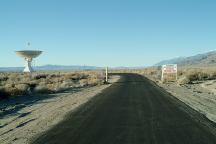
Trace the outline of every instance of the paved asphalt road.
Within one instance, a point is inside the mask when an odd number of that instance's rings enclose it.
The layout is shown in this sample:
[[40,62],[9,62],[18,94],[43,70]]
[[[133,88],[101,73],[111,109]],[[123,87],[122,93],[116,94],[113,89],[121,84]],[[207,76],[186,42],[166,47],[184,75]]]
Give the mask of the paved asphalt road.
[[133,74],[123,74],[119,82],[116,83],[94,98],[69,115],[65,120],[49,131],[43,134],[34,141],[35,144],[216,144],[216,137],[214,131],[215,125],[202,116],[171,96],[162,89],[155,85],[154,83],[139,75]]

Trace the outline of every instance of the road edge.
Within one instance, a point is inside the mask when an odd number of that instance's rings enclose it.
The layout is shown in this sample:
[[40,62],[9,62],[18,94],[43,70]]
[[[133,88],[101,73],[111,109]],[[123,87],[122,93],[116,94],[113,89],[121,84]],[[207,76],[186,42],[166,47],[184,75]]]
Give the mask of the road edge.
[[158,84],[154,81],[147,77],[142,75],[145,79],[146,79],[159,90],[167,96],[169,97],[169,101],[176,104],[180,109],[181,110],[188,114],[195,122],[200,123],[202,124],[200,125],[202,125],[204,129],[206,129],[210,130],[211,133],[215,136],[216,136],[216,123],[207,118],[206,116],[193,108],[182,101],[176,97],[171,93]]

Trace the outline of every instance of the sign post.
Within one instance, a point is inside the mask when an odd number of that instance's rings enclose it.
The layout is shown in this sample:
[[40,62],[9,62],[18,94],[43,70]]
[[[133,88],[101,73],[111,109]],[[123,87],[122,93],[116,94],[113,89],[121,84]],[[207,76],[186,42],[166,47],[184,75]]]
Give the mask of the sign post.
[[175,81],[177,81],[178,77],[177,68],[177,64],[168,64],[166,65],[162,65],[162,73],[161,77],[162,83],[165,79],[165,75],[175,75]]
[[108,67],[106,67],[106,83],[108,83]]

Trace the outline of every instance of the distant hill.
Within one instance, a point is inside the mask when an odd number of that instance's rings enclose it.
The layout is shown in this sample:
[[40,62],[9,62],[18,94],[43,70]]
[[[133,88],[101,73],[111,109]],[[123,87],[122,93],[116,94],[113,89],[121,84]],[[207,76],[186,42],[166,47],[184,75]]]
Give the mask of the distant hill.
[[184,66],[197,65],[215,65],[216,63],[216,51],[212,51],[207,53],[202,54],[194,55],[196,56],[186,57],[181,57],[168,60],[165,60],[160,62],[154,65],[157,66],[158,66],[166,64],[176,64]]
[[[46,65],[44,66],[40,66],[34,67],[35,70],[44,71],[59,71],[57,70],[63,71],[84,70],[93,70],[100,69],[100,67],[90,66],[78,66],[80,65],[71,66],[55,65]],[[23,71],[24,67],[0,67],[0,71],[5,72],[13,71],[14,72]]]

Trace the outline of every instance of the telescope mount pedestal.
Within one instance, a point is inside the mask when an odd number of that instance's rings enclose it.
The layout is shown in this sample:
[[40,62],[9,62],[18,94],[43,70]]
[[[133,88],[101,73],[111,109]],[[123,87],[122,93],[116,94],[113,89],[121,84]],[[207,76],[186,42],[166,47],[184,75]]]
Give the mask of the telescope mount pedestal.
[[28,73],[31,72],[29,73],[33,72],[33,68],[31,66],[32,59],[25,58],[25,68],[23,72],[26,72]]

